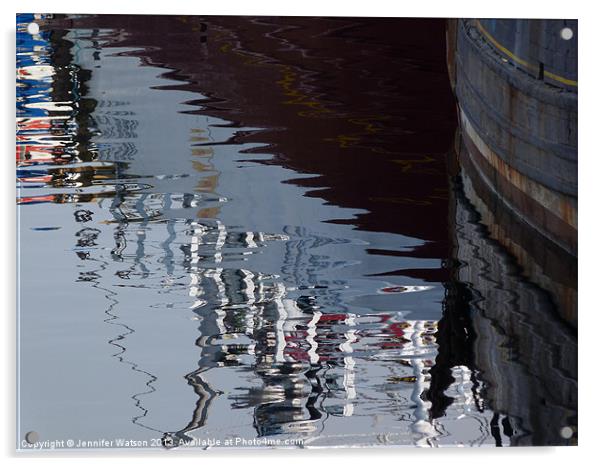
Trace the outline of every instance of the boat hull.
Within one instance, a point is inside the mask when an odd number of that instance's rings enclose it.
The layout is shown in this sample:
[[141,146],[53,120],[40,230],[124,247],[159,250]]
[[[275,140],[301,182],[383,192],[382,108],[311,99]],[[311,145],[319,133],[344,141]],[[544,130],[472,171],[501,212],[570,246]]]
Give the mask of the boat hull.
[[[460,19],[448,21],[447,33],[447,58],[452,87],[457,98],[460,135],[457,152],[465,183],[470,185],[472,200],[492,236],[506,247],[518,260],[527,275],[552,295],[563,317],[573,324],[577,323],[577,130],[576,21],[550,20],[491,20]],[[573,35],[570,40],[562,39],[563,29],[569,29]]]

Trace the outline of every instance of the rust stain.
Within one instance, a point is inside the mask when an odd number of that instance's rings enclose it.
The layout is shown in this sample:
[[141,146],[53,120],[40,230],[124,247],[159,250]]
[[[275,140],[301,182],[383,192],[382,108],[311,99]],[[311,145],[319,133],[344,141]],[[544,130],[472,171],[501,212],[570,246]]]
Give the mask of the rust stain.
[[[570,198],[559,193],[554,192],[527,177],[511,166],[491,150],[479,136],[474,129],[464,113],[462,111],[462,120],[464,132],[472,142],[480,154],[495,170],[496,176],[499,176],[506,180],[534,201],[538,203],[552,215],[554,215],[572,227],[576,229],[577,225],[577,209],[575,201]],[[511,156],[515,148],[511,146],[509,152]],[[499,181],[494,179],[490,180],[499,186]]]

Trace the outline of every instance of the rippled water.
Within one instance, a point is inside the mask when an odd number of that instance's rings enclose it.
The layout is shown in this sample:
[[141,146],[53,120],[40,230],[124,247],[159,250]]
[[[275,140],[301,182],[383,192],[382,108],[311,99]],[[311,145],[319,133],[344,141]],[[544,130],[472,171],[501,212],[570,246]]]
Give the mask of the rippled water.
[[[562,443],[559,428],[576,423],[576,337],[554,315],[547,295],[518,274],[511,258],[489,238],[459,182],[450,184],[445,161],[455,129],[454,107],[445,72],[443,25],[437,20],[75,16],[41,16],[42,31],[32,36],[25,31],[32,15],[19,15],[17,27],[17,172],[19,215],[19,439],[32,430],[43,440],[73,439],[78,447],[107,447],[83,442],[133,440],[140,446],[205,446],[217,441],[243,445],[329,446],[354,445],[501,445]],[[552,378],[565,391],[559,396],[536,392]],[[536,307],[538,320],[510,333],[515,322],[530,321],[529,307]],[[552,360],[532,361],[523,349],[545,352]],[[484,291],[476,275],[497,285]]]

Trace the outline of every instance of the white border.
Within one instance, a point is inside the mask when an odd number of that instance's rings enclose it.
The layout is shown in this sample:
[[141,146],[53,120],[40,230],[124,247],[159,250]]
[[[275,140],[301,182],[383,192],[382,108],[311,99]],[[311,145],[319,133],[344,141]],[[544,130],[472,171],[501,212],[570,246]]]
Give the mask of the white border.
[[[3,377],[0,385],[4,401],[4,420],[0,423],[3,455],[10,464],[17,460],[15,450],[15,269],[15,233],[14,132],[14,82],[15,12],[85,13],[240,14],[363,16],[508,17],[579,18],[579,106],[579,200],[581,216],[579,224],[579,301],[580,307],[579,342],[580,353],[579,390],[579,448],[536,448],[506,449],[421,451],[414,449],[345,449],[310,451],[153,452],[98,453],[58,452],[39,455],[51,463],[81,462],[81,457],[88,457],[86,464],[103,464],[108,459],[125,458],[128,463],[139,461],[148,464],[163,464],[165,460],[195,462],[203,461],[240,463],[246,466],[286,463],[297,464],[318,461],[360,464],[373,460],[391,462],[448,461],[507,466],[508,461],[543,462],[547,464],[589,463],[599,441],[600,423],[598,360],[600,319],[600,243],[596,240],[602,233],[600,194],[602,167],[599,136],[602,107],[600,97],[602,20],[594,6],[595,2],[577,2],[508,0],[504,2],[457,0],[436,0],[411,2],[374,0],[353,3],[322,0],[288,1],[241,0],[211,1],[206,0],[169,2],[109,0],[93,2],[59,0],[45,1],[20,0],[2,2],[2,77],[3,107],[1,113],[4,152],[2,156],[2,189],[0,243],[3,247],[2,292],[6,305],[2,307],[3,320],[2,359]],[[26,459],[21,455],[20,461],[34,461],[30,454]]]

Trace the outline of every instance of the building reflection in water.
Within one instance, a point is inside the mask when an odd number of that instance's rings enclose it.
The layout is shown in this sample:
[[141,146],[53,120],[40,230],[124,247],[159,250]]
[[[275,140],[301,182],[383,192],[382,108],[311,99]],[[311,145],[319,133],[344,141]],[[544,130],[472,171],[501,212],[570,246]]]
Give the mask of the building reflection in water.
[[[252,433],[255,438],[304,439],[306,446],[402,444],[431,445],[509,445],[562,443],[557,426],[576,426],[576,337],[552,316],[553,305],[542,290],[519,275],[511,257],[492,239],[479,220],[468,179],[453,182],[446,198],[450,249],[443,255],[432,251],[446,250],[441,231],[410,252],[370,248],[351,233],[349,239],[325,234],[315,225],[283,225],[279,231],[260,231],[234,222],[225,207],[242,201],[221,195],[225,180],[246,161],[237,159],[227,166],[220,148],[234,145],[238,157],[270,148],[244,139],[264,132],[266,128],[215,117],[209,104],[205,113],[178,111],[177,122],[183,125],[188,139],[178,138],[171,149],[196,171],[182,169],[176,156],[158,172],[147,141],[156,141],[146,105],[159,93],[172,99],[182,99],[173,80],[193,87],[192,80],[177,75],[175,66],[144,55],[162,52],[160,47],[138,50],[156,37],[143,36],[138,29],[73,26],[41,34],[44,44],[32,54],[44,64],[19,64],[25,88],[33,78],[42,89],[18,99],[17,157],[20,211],[41,203],[71,205],[77,229],[73,251],[82,265],[78,280],[103,293],[106,303],[104,324],[118,327],[108,342],[115,350],[111,356],[141,375],[130,392],[137,413],[130,419],[135,426],[161,434],[165,446],[177,446],[207,436],[224,439]],[[198,331],[194,344],[195,360],[182,376],[194,394],[194,404],[185,406],[188,416],[167,422],[153,414],[161,409],[156,397],[170,397],[160,387],[166,378],[138,359],[133,336],[149,331],[143,322],[127,318],[128,293],[145,290],[143,307],[187,309]],[[377,270],[393,270],[405,256],[428,260],[434,256],[442,262],[441,270],[425,267],[417,280],[415,262],[405,273],[353,275],[346,271],[378,255]],[[166,84],[137,90],[136,96],[101,86],[120,73],[126,90],[140,69],[156,74],[161,66]],[[437,290],[444,290],[428,316],[408,311],[408,300]],[[205,59],[210,52],[207,29],[194,24],[182,39],[199,38]],[[429,236],[427,215],[411,226]],[[374,232],[376,219],[366,216],[364,229]],[[435,191],[442,192],[448,182],[444,172]],[[440,214],[435,200],[432,207],[423,206],[432,216]],[[171,358],[186,359],[191,355],[167,354],[165,368]],[[264,257],[281,261],[275,272]],[[318,102],[312,108],[328,108],[328,102]],[[337,206],[355,202],[351,195]],[[330,190],[341,195],[335,182]],[[255,167],[267,170],[260,160]],[[206,102],[219,97],[201,97]]]

